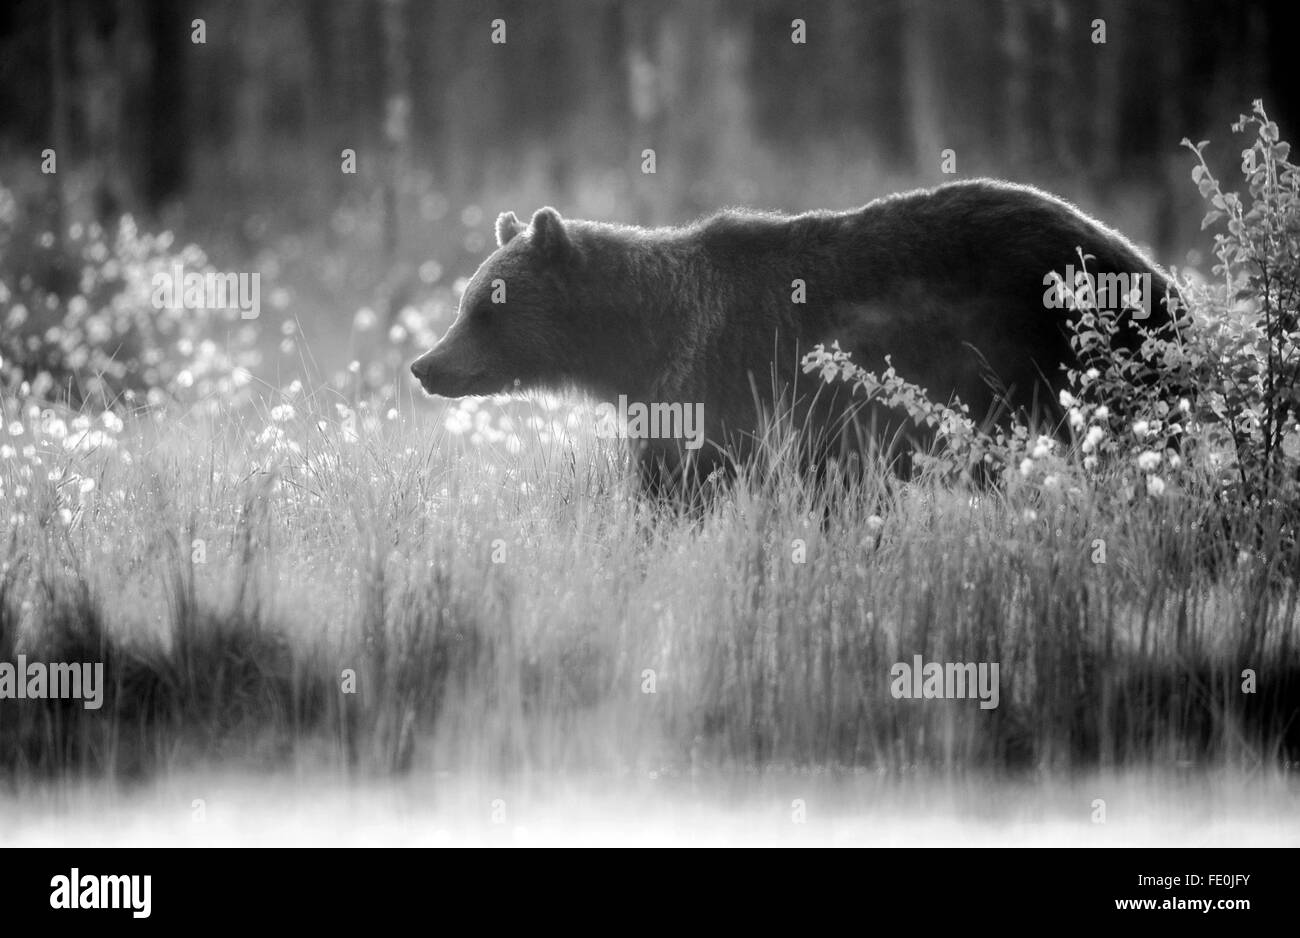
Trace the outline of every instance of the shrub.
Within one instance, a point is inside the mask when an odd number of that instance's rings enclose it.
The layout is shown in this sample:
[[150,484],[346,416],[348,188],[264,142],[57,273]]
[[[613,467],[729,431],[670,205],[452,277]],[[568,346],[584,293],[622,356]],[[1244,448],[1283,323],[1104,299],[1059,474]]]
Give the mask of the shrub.
[[1289,145],[1279,139],[1278,125],[1269,120],[1261,101],[1256,100],[1251,115],[1241,115],[1233,132],[1253,132],[1253,138],[1242,154],[1241,170],[1247,186],[1247,198],[1224,190],[1210,171],[1203,152],[1208,142],[1182,141],[1198,158],[1191,176],[1210,206],[1201,227],[1226,221],[1227,233],[1215,234],[1216,283],[1191,288],[1196,324],[1187,353],[1188,369],[1200,391],[1194,417],[1203,424],[1207,445],[1230,455],[1222,464],[1224,486],[1244,500],[1294,499],[1300,460],[1296,447],[1300,398],[1300,334],[1297,330],[1297,302],[1300,298],[1300,170],[1288,161]]
[[192,245],[176,250],[171,233],[141,234],[130,216],[124,216],[113,234],[96,224],[72,224],[62,240],[23,213],[10,190],[0,188],[0,388],[21,398],[60,400],[76,407],[104,408],[123,399],[128,403],[141,396],[156,404],[169,397],[190,401],[220,397],[228,401],[244,394],[249,378],[247,369],[255,363],[253,323],[240,321],[238,309],[156,309],[152,302],[154,277],[181,265],[187,273],[212,271],[204,252]]

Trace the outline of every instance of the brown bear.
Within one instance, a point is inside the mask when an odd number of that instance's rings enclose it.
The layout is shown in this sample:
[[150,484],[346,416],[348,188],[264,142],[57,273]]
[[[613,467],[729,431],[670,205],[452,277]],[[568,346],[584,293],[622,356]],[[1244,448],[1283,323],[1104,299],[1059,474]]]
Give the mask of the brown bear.
[[[499,248],[484,261],[466,287],[456,320],[445,336],[410,367],[427,392],[449,398],[537,388],[579,388],[618,413],[638,447],[643,480],[650,486],[701,478],[725,461],[745,458],[772,414],[786,415],[813,442],[808,458],[825,459],[837,448],[868,446],[911,424],[897,414],[855,409],[852,395],[801,369],[801,358],[818,344],[838,343],[860,367],[879,373],[888,354],[898,374],[945,403],[957,395],[976,419],[1005,420],[1013,413],[1058,419],[1057,394],[1073,356],[1064,325],[1071,310],[1055,301],[1050,274],[1084,266],[1102,283],[1112,274],[1146,280],[1145,317],[1153,326],[1170,320],[1165,301],[1171,279],[1126,238],[1058,198],[1027,186],[973,179],[890,196],[846,212],[817,211],[796,215],[727,211],[683,227],[652,229],[563,219],[553,208],[542,208],[526,226],[508,212],[495,225]],[[691,415],[702,417],[703,429],[689,427]]]

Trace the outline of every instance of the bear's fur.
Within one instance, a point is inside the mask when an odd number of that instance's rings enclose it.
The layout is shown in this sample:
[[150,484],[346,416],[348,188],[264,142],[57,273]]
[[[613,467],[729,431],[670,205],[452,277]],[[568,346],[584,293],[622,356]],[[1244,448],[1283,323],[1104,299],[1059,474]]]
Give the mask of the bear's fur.
[[[892,412],[872,412],[875,436],[860,434],[864,413],[846,422],[852,396],[802,372],[800,359],[816,345],[837,342],[859,366],[880,373],[888,354],[898,374],[943,403],[958,395],[976,419],[1005,419],[1011,411],[1055,418],[1063,364],[1074,361],[1064,327],[1069,310],[1046,308],[1044,276],[1080,265],[1081,248],[1092,273],[1150,274],[1153,300],[1148,326],[1167,322],[1168,275],[1119,234],[1059,199],[1027,186],[975,179],[881,198],[857,210],[783,215],[731,210],[683,227],[652,229],[562,219],[553,208],[541,208],[526,227],[510,212],[497,219],[498,249],[480,266],[465,290],[456,321],[441,341],[411,366],[429,393],[452,397],[540,387],[581,389],[602,402],[702,403],[708,445],[694,454],[675,440],[644,440],[640,460],[648,481],[694,469],[700,478],[727,456],[741,458],[767,415],[784,411],[820,441],[812,458],[911,425]],[[797,279],[805,283],[805,303],[793,302]]]

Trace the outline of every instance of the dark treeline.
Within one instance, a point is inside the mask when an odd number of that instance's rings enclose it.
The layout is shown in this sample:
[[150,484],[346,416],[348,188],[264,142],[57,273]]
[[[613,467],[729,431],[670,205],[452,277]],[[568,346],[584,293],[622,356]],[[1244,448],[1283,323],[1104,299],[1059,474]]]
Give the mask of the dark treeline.
[[[339,169],[341,150],[356,149],[360,175],[393,216],[404,211],[409,179],[416,175],[455,211],[481,197],[487,210],[537,207],[492,199],[522,196],[624,221],[674,222],[727,203],[794,209],[864,203],[884,185],[941,182],[940,151],[955,150],[959,175],[992,174],[1045,184],[1085,201],[1123,202],[1136,190],[1146,204],[1130,221],[1159,246],[1184,242],[1195,205],[1181,136],[1226,138],[1227,123],[1262,96],[1286,131],[1300,120],[1285,92],[1282,17],[1288,1],[1252,3],[1235,0],[971,0],[657,0],[500,0],[492,4],[447,0],[10,0],[0,11],[0,171],[11,181],[36,165],[43,146],[59,150],[61,202],[77,201],[101,217],[127,210],[215,231],[267,204],[285,229],[309,229],[357,188]],[[639,172],[646,147],[656,151],[656,176]],[[806,44],[790,41],[794,19],[806,22]],[[506,23],[506,43],[490,41],[495,18]],[[204,20],[205,43],[192,42],[193,20]],[[1092,41],[1097,18],[1105,20],[1106,44]],[[384,238],[402,237],[395,222]]]

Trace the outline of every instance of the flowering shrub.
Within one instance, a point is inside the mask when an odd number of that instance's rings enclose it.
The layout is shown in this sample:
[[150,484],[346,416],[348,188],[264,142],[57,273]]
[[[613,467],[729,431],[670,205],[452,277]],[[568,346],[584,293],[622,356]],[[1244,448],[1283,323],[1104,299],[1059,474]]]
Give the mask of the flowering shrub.
[[947,476],[966,476],[980,462],[998,470],[1011,463],[1011,452],[1028,438],[1029,430],[1014,426],[1011,437],[1000,431],[993,435],[981,431],[969,416],[969,408],[956,397],[951,405],[940,404],[930,399],[927,391],[898,375],[889,356],[885,356],[886,370],[879,376],[862,368],[850,360],[850,355],[835,342],[829,350],[819,344],[803,359],[802,366],[805,373],[819,372],[824,382],[847,381],[866,403],[883,405],[906,414],[916,426],[933,432],[937,446],[932,452],[916,454],[914,460],[918,467]]
[[62,245],[51,231],[34,232],[10,191],[0,187],[0,388],[21,398],[54,399],[98,409],[142,396],[154,404],[170,397],[188,401],[218,398],[228,402],[245,394],[255,356],[252,346],[256,333],[252,321],[241,321],[239,309],[154,308],[154,275],[169,274],[180,264],[188,274],[212,271],[204,253],[193,245],[176,250],[171,233],[142,234],[128,215],[111,234],[97,224],[72,224]]
[[1194,416],[1204,424],[1209,447],[1226,454],[1219,466],[1224,486],[1247,501],[1295,496],[1300,457],[1296,444],[1300,429],[1300,335],[1296,310],[1300,299],[1300,168],[1288,161],[1289,148],[1257,99],[1250,115],[1241,115],[1233,132],[1252,132],[1253,138],[1241,155],[1241,171],[1247,185],[1247,197],[1224,191],[1210,170],[1203,153],[1206,143],[1183,142],[1199,160],[1191,175],[1209,206],[1202,228],[1227,220],[1227,233],[1215,234],[1216,274],[1220,281],[1195,290],[1197,328],[1188,352],[1188,367],[1200,391]]

